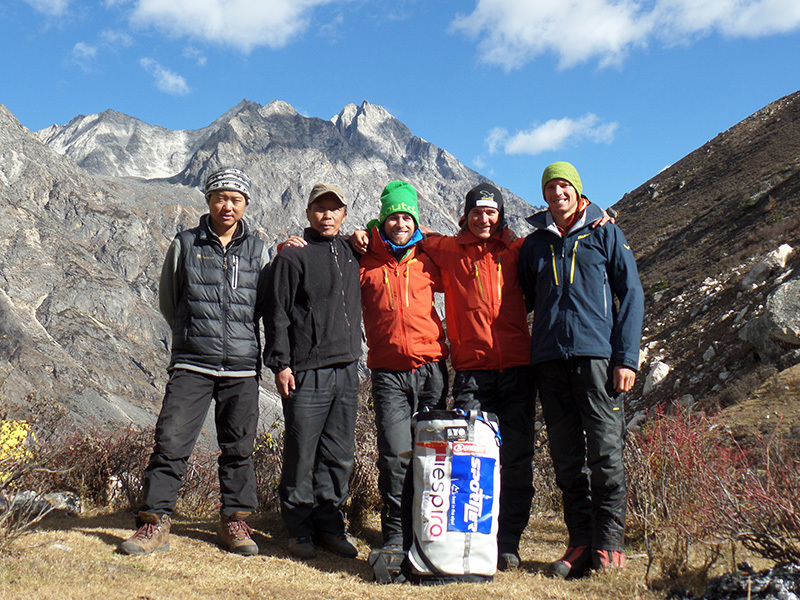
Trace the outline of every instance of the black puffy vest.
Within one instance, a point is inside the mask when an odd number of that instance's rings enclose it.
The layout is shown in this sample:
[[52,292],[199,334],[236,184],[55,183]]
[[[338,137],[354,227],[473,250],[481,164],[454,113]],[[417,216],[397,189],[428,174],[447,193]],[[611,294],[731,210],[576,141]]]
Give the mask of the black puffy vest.
[[254,320],[263,246],[263,241],[250,233],[243,219],[233,240],[225,251],[218,238],[208,229],[208,216],[204,214],[199,227],[179,233],[181,244],[181,256],[177,267],[182,270],[182,292],[175,310],[171,364],[183,363],[220,371],[260,371],[260,337]]

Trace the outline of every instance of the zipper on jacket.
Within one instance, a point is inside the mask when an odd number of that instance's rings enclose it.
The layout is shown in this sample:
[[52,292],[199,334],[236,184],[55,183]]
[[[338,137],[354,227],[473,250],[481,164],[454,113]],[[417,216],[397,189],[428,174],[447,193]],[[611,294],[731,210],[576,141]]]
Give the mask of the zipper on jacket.
[[394,305],[392,288],[389,280],[388,271],[385,266],[382,267],[384,275],[384,281],[386,288],[387,293],[389,300],[391,310],[394,310]]
[[410,269],[407,264],[404,274],[405,280],[405,306],[409,308],[409,295],[410,273]]
[[502,266],[500,262],[498,262],[497,267],[497,297],[498,303],[502,303]]
[[352,327],[351,325],[349,316],[347,310],[347,304],[345,290],[345,283],[344,274],[340,262],[338,249],[336,248],[335,239],[330,241],[330,249],[339,272],[341,284],[341,299],[348,330]]
[[559,286],[559,282],[558,277],[556,256],[554,246],[551,244],[550,246],[552,258],[552,265],[554,274],[555,284],[557,286]]
[[482,300],[486,300],[481,279],[477,260],[473,258],[474,269],[475,275],[477,279],[480,295]]
[[574,276],[576,261],[577,250],[579,241],[582,239],[592,234],[587,233],[582,235],[578,236],[574,244],[570,276],[570,284],[574,283]]
[[232,289],[236,290],[238,286],[239,270],[239,258],[236,254],[232,258],[233,270],[233,274],[231,286]]
[[604,311],[604,316],[608,316],[608,297],[607,292],[608,278],[608,274],[605,270],[603,273],[603,289]]

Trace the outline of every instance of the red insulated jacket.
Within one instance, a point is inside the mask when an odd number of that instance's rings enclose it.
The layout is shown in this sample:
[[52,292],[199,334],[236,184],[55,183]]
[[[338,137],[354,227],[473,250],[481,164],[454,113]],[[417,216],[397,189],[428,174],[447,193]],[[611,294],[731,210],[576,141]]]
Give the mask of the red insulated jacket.
[[457,236],[431,236],[421,242],[423,251],[433,259],[441,271],[445,294],[446,321],[453,368],[457,371],[472,370],[500,370],[529,364],[531,342],[524,299],[518,280],[518,264],[519,252],[524,239],[509,242],[509,231],[506,227],[500,234],[496,234],[486,241],[481,241],[468,231],[461,231]]
[[368,347],[367,366],[372,369],[382,369],[394,371],[406,371],[415,369],[426,363],[447,358],[448,351],[441,321],[433,305],[435,291],[441,291],[439,270],[429,257],[419,250],[419,242],[398,262],[381,237],[377,227],[371,227],[369,248],[361,258],[360,270],[363,317]]

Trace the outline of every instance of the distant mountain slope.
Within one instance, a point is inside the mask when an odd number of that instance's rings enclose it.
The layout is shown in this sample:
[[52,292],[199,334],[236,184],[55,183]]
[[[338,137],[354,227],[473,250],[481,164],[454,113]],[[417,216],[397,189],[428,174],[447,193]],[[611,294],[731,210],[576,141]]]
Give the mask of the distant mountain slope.
[[[208,172],[223,164],[243,167],[253,179],[254,196],[246,218],[270,245],[305,227],[306,196],[315,181],[340,183],[350,198],[347,229],[363,225],[378,213],[380,189],[391,179],[407,179],[422,193],[421,222],[444,232],[455,232],[467,189],[487,179],[458,162],[453,156],[416,136],[382,108],[368,103],[347,106],[332,121],[305,117],[280,100],[263,106],[244,100],[206,127],[195,131],[170,131],[113,111],[78,117],[65,126],[53,126],[35,134],[25,129],[5,107],[0,106],[0,369],[0,403],[4,406],[22,405],[29,392],[57,399],[78,417],[99,422],[152,424],[162,397],[170,334],[157,308],[157,282],[165,249],[177,231],[195,226],[205,207],[200,188]],[[534,209],[506,190],[511,224],[524,234],[523,217]],[[264,422],[273,418],[275,398],[265,381]]]

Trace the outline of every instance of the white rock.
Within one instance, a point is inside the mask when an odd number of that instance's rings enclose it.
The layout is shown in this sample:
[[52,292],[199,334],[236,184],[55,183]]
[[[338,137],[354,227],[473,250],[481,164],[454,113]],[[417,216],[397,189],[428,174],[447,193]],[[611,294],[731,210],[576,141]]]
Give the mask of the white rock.
[[644,386],[643,394],[647,394],[663,382],[666,378],[670,371],[670,368],[665,362],[657,361],[652,366],[646,378]]
[[711,361],[716,355],[715,349],[714,349],[713,345],[710,345],[703,355],[703,361],[707,363]]
[[746,274],[741,283],[741,288],[747,290],[754,289],[763,284],[771,272],[778,268],[784,268],[789,255],[793,252],[793,248],[787,244],[783,244],[777,249],[769,253]]

